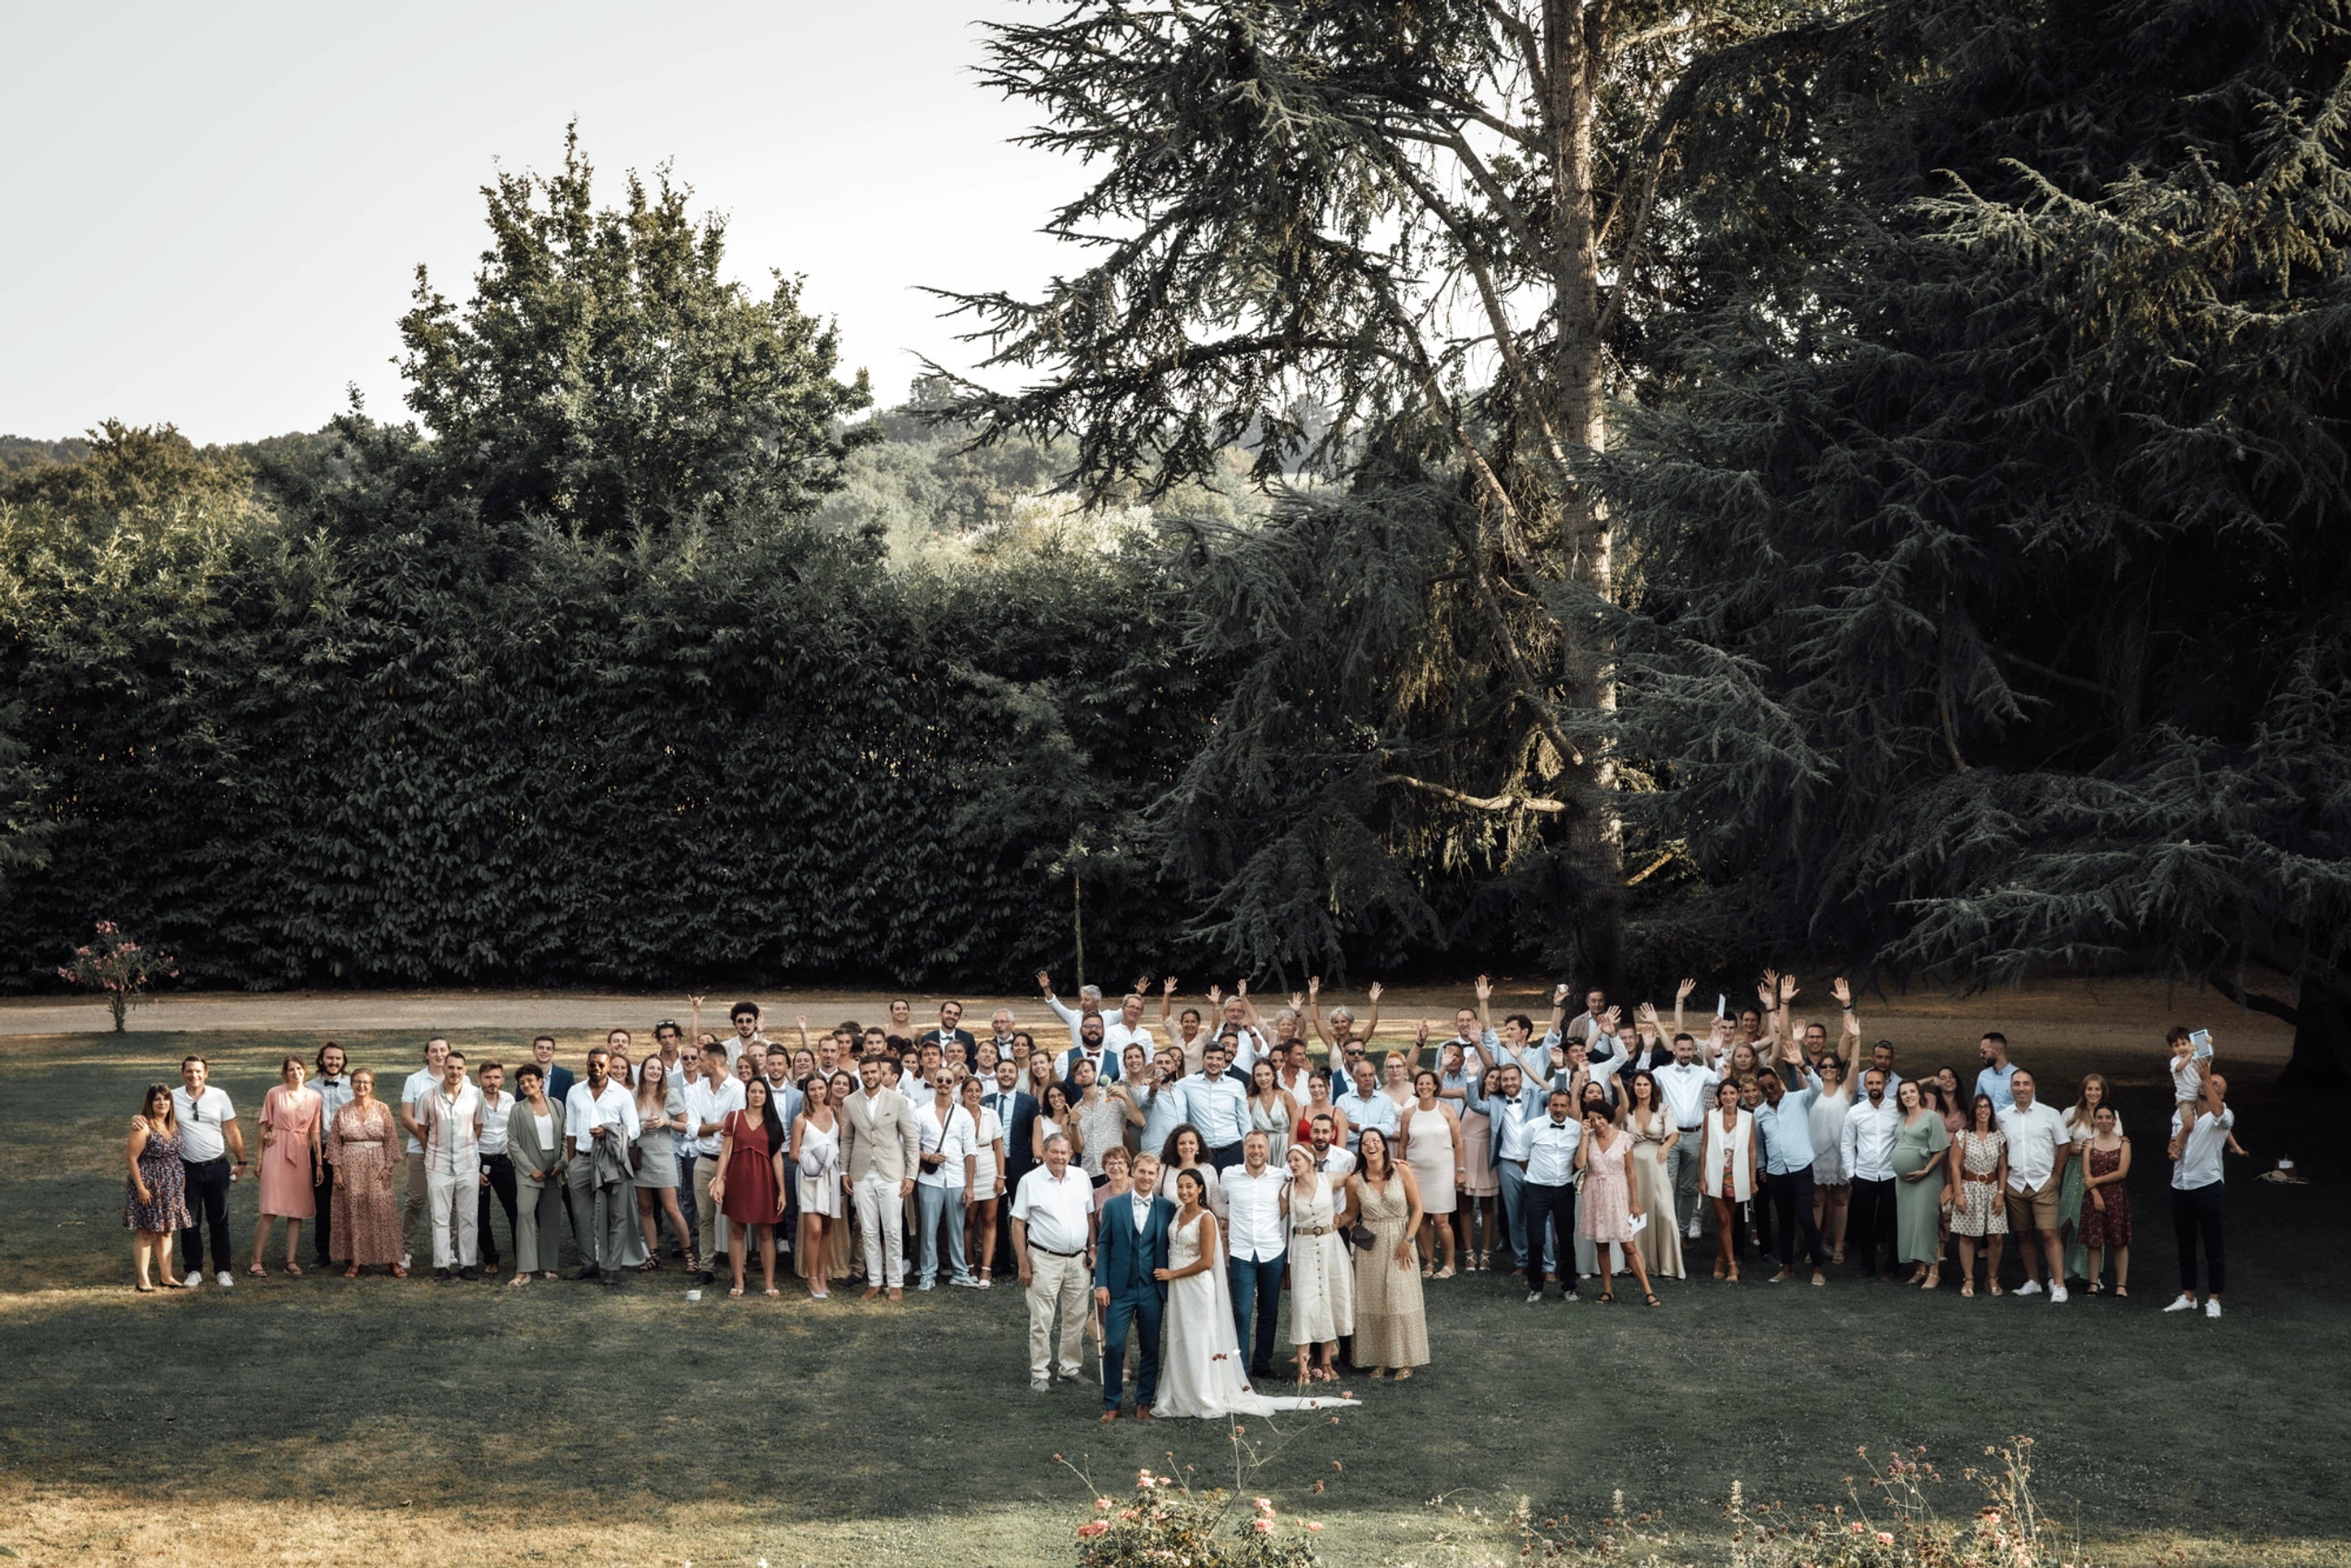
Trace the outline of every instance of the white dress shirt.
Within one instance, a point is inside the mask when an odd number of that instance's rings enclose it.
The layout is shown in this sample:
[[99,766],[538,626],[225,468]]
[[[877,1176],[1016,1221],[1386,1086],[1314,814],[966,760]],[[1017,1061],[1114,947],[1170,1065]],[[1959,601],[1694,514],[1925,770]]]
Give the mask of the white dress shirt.
[[2056,1170],[2060,1152],[2071,1141],[2063,1114],[2046,1103],[2036,1100],[2030,1108],[2013,1106],[1998,1113],[1998,1124],[2007,1138],[2009,1190],[2021,1193],[2034,1190],[2047,1184]]
[[1229,1168],[1221,1176],[1227,1208],[1226,1231],[1230,1258],[1263,1262],[1282,1256],[1286,1248],[1280,1199],[1287,1180],[1286,1172],[1269,1164],[1263,1171],[1252,1177],[1244,1165]]
[[1848,1114],[1842,1133],[1844,1160],[1848,1178],[1853,1180],[1890,1181],[1896,1178],[1890,1160],[1903,1116],[1890,1098],[1874,1104],[1865,1097],[1856,1101]]
[[1583,1133],[1581,1121],[1573,1117],[1555,1121],[1547,1113],[1526,1123],[1527,1153],[1525,1179],[1529,1185],[1561,1187],[1571,1185],[1574,1178],[1574,1158]]
[[633,1142],[642,1132],[632,1094],[615,1078],[608,1080],[601,1096],[593,1093],[585,1077],[574,1085],[566,1097],[565,1134],[583,1154],[594,1147],[593,1128],[602,1124],[621,1127],[625,1139]]
[[181,1158],[184,1163],[203,1163],[222,1158],[226,1148],[221,1127],[235,1115],[229,1096],[219,1087],[208,1085],[200,1096],[191,1098],[183,1085],[170,1091],[182,1145]]
[[1342,1180],[1355,1170],[1358,1162],[1355,1156],[1346,1148],[1333,1145],[1323,1156],[1320,1168],[1322,1173],[1333,1179]]
[[1011,1217],[1023,1221],[1029,1241],[1043,1251],[1065,1255],[1081,1253],[1089,1241],[1088,1217],[1095,1208],[1095,1192],[1091,1179],[1073,1161],[1057,1180],[1048,1166],[1040,1165],[1024,1174],[1015,1195]]
[[517,1102],[513,1095],[501,1090],[494,1096],[483,1095],[482,1131],[479,1142],[479,1154],[484,1158],[507,1155],[508,1117]]
[[746,1109],[746,1087],[740,1080],[729,1075],[714,1087],[706,1077],[698,1077],[686,1086],[684,1093],[688,1116],[696,1129],[707,1125],[711,1130],[705,1135],[695,1137],[691,1142],[697,1158],[716,1158],[721,1151],[722,1135],[718,1128],[729,1113]]
[[1665,1105],[1677,1127],[1686,1132],[1698,1128],[1704,1120],[1708,1093],[1719,1078],[1719,1073],[1697,1060],[1686,1064],[1672,1062],[1651,1069]]
[[939,1166],[921,1165],[916,1179],[919,1185],[960,1190],[965,1185],[965,1158],[976,1155],[976,1128],[970,1116],[959,1105],[950,1104],[944,1123],[937,1113],[935,1097],[915,1106],[914,1116],[922,1154],[942,1156]]

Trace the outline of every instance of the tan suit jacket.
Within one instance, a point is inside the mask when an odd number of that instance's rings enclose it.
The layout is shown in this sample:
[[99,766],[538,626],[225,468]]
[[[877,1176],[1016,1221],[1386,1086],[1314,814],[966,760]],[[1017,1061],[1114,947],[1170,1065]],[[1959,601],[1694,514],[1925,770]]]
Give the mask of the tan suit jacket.
[[913,1106],[904,1096],[890,1087],[869,1098],[862,1086],[848,1096],[841,1114],[843,1171],[851,1187],[871,1174],[893,1181],[913,1179],[918,1165],[920,1139]]

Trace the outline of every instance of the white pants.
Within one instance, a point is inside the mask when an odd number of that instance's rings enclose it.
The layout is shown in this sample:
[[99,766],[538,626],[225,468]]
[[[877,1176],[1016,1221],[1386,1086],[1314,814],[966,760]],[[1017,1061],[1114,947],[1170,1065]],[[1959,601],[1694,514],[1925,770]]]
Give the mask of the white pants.
[[480,1174],[477,1168],[451,1174],[436,1169],[427,1173],[427,1180],[434,1265],[436,1269],[475,1266],[477,1262],[477,1229],[480,1198]]
[[1081,1375],[1081,1334],[1092,1313],[1092,1279],[1082,1257],[1062,1258],[1031,1246],[1028,1254],[1032,1272],[1027,1293],[1031,1380],[1046,1379],[1052,1370],[1056,1314],[1060,1316],[1059,1343],[1060,1371],[1064,1377],[1074,1378]]
[[900,1181],[871,1172],[856,1183],[853,1194],[861,1229],[868,1288],[898,1289],[904,1285],[904,1269],[903,1219],[905,1206],[899,1193]]

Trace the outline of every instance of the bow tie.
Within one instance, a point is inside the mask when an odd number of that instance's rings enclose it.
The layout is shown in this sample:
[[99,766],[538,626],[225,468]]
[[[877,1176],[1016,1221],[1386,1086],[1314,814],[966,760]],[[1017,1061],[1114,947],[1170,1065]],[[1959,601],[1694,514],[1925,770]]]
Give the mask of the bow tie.
[[1551,1125],[1555,1128],[1563,1129],[1568,1124],[1562,1120],[1552,1120]]

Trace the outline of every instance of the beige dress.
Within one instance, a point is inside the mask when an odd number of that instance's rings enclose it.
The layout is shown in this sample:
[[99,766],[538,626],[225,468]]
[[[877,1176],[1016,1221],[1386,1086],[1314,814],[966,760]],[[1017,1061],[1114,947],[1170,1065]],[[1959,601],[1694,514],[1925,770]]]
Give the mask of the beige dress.
[[1353,1249],[1355,1331],[1352,1357],[1358,1367],[1421,1366],[1430,1361],[1422,1288],[1416,1255],[1409,1251],[1403,1265],[1395,1261],[1395,1247],[1406,1239],[1405,1225],[1410,1210],[1400,1178],[1392,1174],[1381,1188],[1364,1183],[1362,1222],[1371,1228],[1375,1241],[1370,1249]]
[[1288,1264],[1293,1344],[1308,1345],[1332,1342],[1353,1334],[1353,1280],[1346,1238],[1334,1228],[1336,1197],[1332,1179],[1317,1172],[1309,1178],[1313,1189],[1293,1180],[1290,1196]]
[[1675,1188],[1665,1163],[1665,1141],[1674,1131],[1672,1121],[1661,1115],[1651,1115],[1646,1132],[1635,1121],[1623,1129],[1632,1138],[1632,1162],[1635,1192],[1649,1221],[1635,1238],[1635,1245],[1650,1277],[1685,1278],[1680,1228],[1675,1221]]
[[1407,1161],[1418,1183],[1425,1215],[1450,1215],[1456,1211],[1455,1158],[1451,1127],[1442,1109],[1421,1111],[1416,1107],[1408,1113],[1406,1146]]

